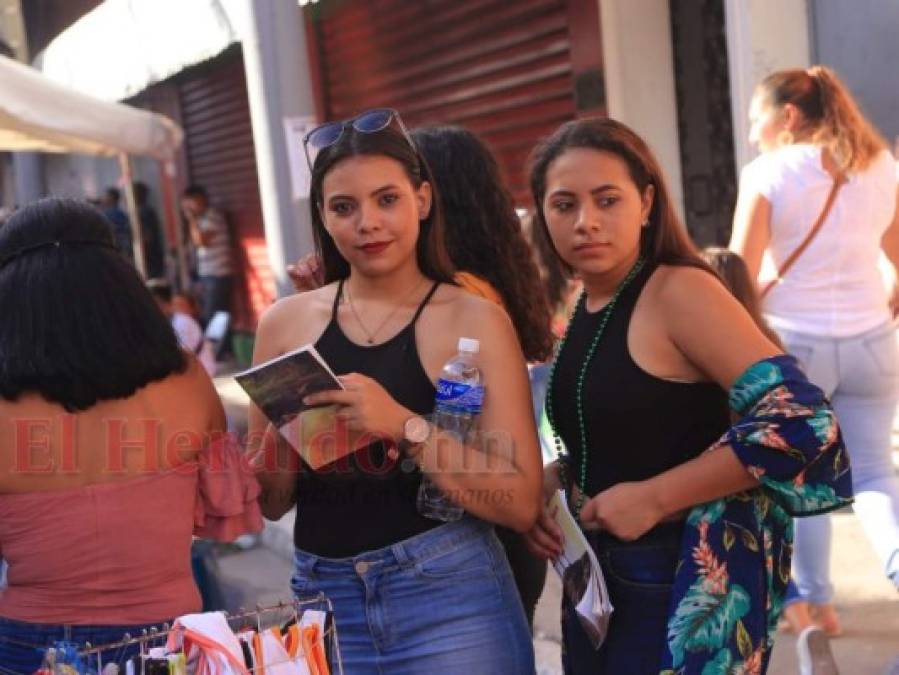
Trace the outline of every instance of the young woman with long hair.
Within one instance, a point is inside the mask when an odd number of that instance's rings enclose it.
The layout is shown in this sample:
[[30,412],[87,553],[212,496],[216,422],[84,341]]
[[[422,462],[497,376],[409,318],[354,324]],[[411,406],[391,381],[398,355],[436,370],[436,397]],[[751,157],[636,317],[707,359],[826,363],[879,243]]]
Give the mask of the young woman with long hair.
[[[228,539],[263,525],[256,499],[260,490],[240,459],[237,443],[228,443],[224,410],[208,375],[191,352],[185,350],[130,262],[116,249],[110,224],[97,209],[75,200],[47,199],[22,207],[0,227],[0,458],[0,551],[9,565],[7,588],[0,590],[0,664],[6,672],[33,673],[41,666],[42,650],[61,640],[98,646],[201,609],[201,599],[191,571],[191,537]],[[128,658],[139,649],[135,646],[102,654],[105,660]]]
[[[548,466],[543,483],[546,498],[562,486],[602,565],[614,609],[605,643],[596,652],[581,628],[571,603],[564,602],[563,657],[566,673],[655,673],[667,669],[688,673],[708,672],[710,664],[762,673],[770,657],[772,634],[786,582],[779,573],[790,554],[791,516],[845,504],[848,470],[834,419],[821,392],[806,381],[792,358],[783,356],[700,258],[678,220],[658,164],[646,144],[626,126],[609,118],[568,122],[535,149],[530,179],[540,227],[545,227],[561,260],[583,280],[584,290],[557,354],[547,397],[547,410],[560,450],[560,460]],[[560,533],[545,510],[528,536],[533,550],[548,559],[560,553]],[[742,418],[731,426],[730,407]]]
[[[297,596],[323,592],[334,601],[344,663],[352,673],[529,672],[534,668],[529,632],[505,556],[493,532],[492,522],[522,532],[530,528],[538,513],[540,469],[525,363],[514,328],[501,307],[457,288],[444,243],[437,190],[427,165],[392,110],[369,111],[352,120],[327,124],[309,134],[308,145],[320,149],[311,165],[311,215],[325,286],[278,301],[263,317],[257,337],[256,363],[311,342],[342,380],[345,390],[314,395],[308,402],[338,404],[340,417],[354,431],[377,434],[380,439],[320,471],[290,468],[277,460],[283,449],[266,444],[262,456],[263,512],[277,519],[296,505],[296,562],[292,585]],[[494,443],[462,443],[425,420],[434,407],[436,378],[463,336],[480,340],[479,364],[487,391],[479,426]],[[419,514],[415,499],[424,474],[467,512],[461,520],[445,524]],[[262,432],[268,424],[255,407],[251,411],[251,432]]]
[[[824,66],[775,72],[759,83],[750,107],[750,140],[763,153],[743,169],[730,247],[745,258],[751,275],[765,287],[773,282],[761,263],[766,251],[779,270],[807,239],[816,221],[826,214],[813,238],[764,298],[763,311],[769,325],[778,332],[786,348],[802,363],[810,380],[824,389],[839,417],[853,462],[854,508],[888,576],[899,588],[899,484],[891,460],[891,429],[899,394],[899,353],[892,316],[895,312],[895,291],[892,302],[877,267],[881,252],[899,270],[899,220],[895,162],[885,144],[834,72]],[[831,534],[829,515],[798,521],[793,571],[799,591],[794,614],[805,615],[809,609],[828,634],[839,634],[840,624],[832,603],[833,591],[829,570]]]

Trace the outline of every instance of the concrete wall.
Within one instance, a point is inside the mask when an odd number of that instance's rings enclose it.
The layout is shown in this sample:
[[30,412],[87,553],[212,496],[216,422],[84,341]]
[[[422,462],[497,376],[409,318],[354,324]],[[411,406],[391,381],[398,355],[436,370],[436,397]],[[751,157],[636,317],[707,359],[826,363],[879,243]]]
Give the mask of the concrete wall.
[[896,78],[899,65],[899,3],[895,0],[813,0],[810,5],[813,61],[835,68],[853,93],[869,117],[878,127],[892,146],[899,135],[899,83]]
[[749,130],[748,110],[753,90],[758,82],[769,73],[786,68],[807,68],[810,64],[810,53],[808,8],[806,0],[724,0],[727,33],[736,162],[738,170],[755,156],[755,150],[750,147],[747,140]]
[[677,113],[669,7],[668,0],[600,0],[600,7],[608,115],[630,126],[644,138],[655,153],[663,169],[679,214],[683,216],[683,191],[677,123]]

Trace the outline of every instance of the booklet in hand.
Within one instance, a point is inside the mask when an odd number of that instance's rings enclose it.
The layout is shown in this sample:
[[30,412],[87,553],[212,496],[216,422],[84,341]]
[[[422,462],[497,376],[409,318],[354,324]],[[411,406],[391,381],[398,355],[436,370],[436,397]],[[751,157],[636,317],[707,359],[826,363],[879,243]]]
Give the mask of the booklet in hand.
[[237,374],[234,378],[289,444],[314,471],[366,445],[374,439],[363,433],[350,430],[336,415],[337,405],[328,405],[312,407],[303,402],[304,397],[319,392],[344,388],[335,374],[311,344]]
[[562,579],[563,590],[568,601],[574,608],[579,620],[595,649],[599,649],[606,637],[610,618],[613,608],[608,595],[603,573],[593,550],[569,509],[564,490],[560,490],[548,501],[547,509],[561,530],[563,538],[563,552],[553,563],[553,567]]

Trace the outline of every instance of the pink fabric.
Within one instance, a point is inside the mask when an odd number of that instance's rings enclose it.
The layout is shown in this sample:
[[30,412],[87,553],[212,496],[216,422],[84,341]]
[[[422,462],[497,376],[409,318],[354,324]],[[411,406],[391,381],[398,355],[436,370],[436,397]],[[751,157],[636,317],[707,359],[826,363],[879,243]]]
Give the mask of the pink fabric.
[[242,533],[260,531],[263,519],[255,501],[260,489],[251,472],[244,465],[235,444],[221,440],[210,447],[199,461],[171,471],[118,482],[108,482],[60,491],[0,495],[0,553],[9,564],[7,588],[0,593],[0,616],[27,622],[59,624],[135,624],[161,621],[200,609],[200,599],[192,577],[190,554],[192,534],[227,541]]

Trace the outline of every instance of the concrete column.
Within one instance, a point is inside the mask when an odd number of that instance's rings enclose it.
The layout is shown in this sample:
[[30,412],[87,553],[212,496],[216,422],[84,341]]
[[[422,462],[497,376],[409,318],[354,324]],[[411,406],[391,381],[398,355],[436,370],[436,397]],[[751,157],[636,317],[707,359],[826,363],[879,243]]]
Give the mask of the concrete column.
[[808,9],[806,0],[782,0],[776,3],[765,0],[725,0],[725,17],[734,135],[735,161],[738,171],[756,156],[756,151],[747,141],[749,131],[748,110],[754,89],[758,82],[771,72],[789,68],[807,68],[810,64],[810,51]]
[[656,0],[629,0],[625,3],[614,0],[601,0],[600,5],[604,70],[608,115],[628,125],[642,136],[655,153],[666,177],[673,201],[680,216],[684,214],[682,181],[670,16],[667,2]]
[[238,28],[241,34],[267,249],[280,296],[293,292],[285,271],[286,265],[314,248],[308,211],[308,198],[295,198],[284,121],[288,117],[314,116],[315,112],[303,12],[295,0],[244,0],[238,8],[242,20]]

